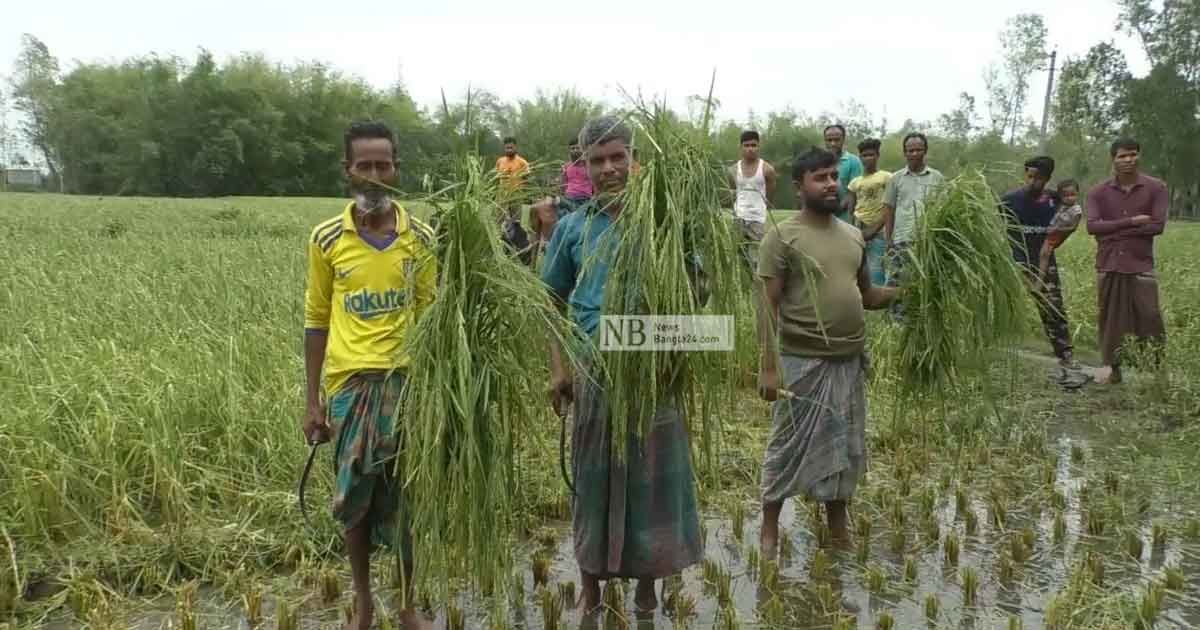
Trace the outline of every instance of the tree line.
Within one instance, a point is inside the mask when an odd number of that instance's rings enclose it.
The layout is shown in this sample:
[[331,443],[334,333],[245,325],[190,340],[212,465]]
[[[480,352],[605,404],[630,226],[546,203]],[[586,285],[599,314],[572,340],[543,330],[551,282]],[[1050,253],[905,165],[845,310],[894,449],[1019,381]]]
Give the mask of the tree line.
[[[280,64],[258,54],[245,54],[219,63],[205,50],[192,62],[152,54],[116,62],[82,63],[64,72],[48,47],[34,36],[25,34],[0,111],[7,105],[21,114],[19,129],[0,128],[0,142],[11,146],[18,135],[50,172],[50,187],[73,193],[117,195],[221,196],[230,195],[342,195],[340,134],[349,120],[369,118],[387,121],[398,135],[401,188],[414,192],[453,173],[455,149],[464,138],[485,154],[499,154],[503,136],[517,136],[522,154],[532,161],[558,162],[566,157],[566,143],[587,118],[603,111],[607,105],[570,91],[536,92],[532,97],[509,103],[482,89],[427,109],[417,105],[400,82],[382,90],[321,63]],[[1063,60],[1052,97],[1047,135],[1027,114],[1029,102],[1045,89],[1032,81],[1047,69],[1049,34],[1039,14],[1014,15],[1000,32],[1001,58],[984,70],[984,101],[964,91],[955,108],[931,121],[904,121],[897,129],[873,118],[866,107],[850,101],[840,112],[815,115],[789,110],[723,122],[715,132],[722,159],[737,159],[739,132],[750,127],[763,133],[763,157],[786,170],[792,154],[821,141],[823,126],[837,122],[848,128],[848,148],[867,136],[883,140],[882,168],[902,168],[901,137],[912,130],[930,135],[930,162],[950,177],[968,166],[982,166],[997,191],[1018,185],[1025,158],[1044,151],[1059,160],[1058,175],[1095,183],[1109,173],[1107,145],[1120,134],[1142,141],[1144,169],[1169,182],[1175,215],[1200,216],[1200,46],[1200,0],[1121,0],[1120,28],[1137,35],[1152,65],[1147,76],[1133,77],[1123,52],[1110,41],[1100,41],[1082,56]],[[777,207],[792,207],[791,190],[782,185],[773,201]]]

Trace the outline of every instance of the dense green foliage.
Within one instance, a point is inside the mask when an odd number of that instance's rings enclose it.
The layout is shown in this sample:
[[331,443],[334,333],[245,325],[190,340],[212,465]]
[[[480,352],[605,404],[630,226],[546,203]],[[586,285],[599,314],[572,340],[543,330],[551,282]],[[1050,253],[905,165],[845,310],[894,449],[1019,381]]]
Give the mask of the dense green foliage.
[[[87,62],[64,70],[44,43],[27,34],[10,78],[9,106],[22,115],[20,129],[7,130],[9,137],[19,135],[51,172],[52,188],[74,193],[179,196],[341,194],[341,133],[349,120],[367,117],[383,119],[396,128],[400,143],[401,189],[417,192],[425,175],[442,181],[454,173],[452,139],[466,133],[466,104],[455,94],[431,110],[416,105],[401,83],[380,90],[319,63],[279,64],[258,55],[244,55],[219,63],[205,51],[193,62],[151,55],[114,62]],[[1145,169],[1172,184],[1174,214],[1196,215],[1200,202],[1200,59],[1195,44],[1200,16],[1200,0],[1117,0],[1123,10],[1120,27],[1139,36],[1153,67],[1145,77],[1133,77],[1119,48],[1102,40],[1081,58],[1061,58],[1045,149],[1062,163],[1057,176],[1077,178],[1087,186],[1109,173],[1107,146],[1117,134],[1129,133],[1143,141]],[[715,128],[715,145],[723,160],[737,159],[739,131],[749,126],[763,132],[762,155],[785,173],[792,154],[820,141],[824,125],[838,121],[849,129],[848,149],[869,135],[883,139],[882,169],[903,167],[899,138],[914,129],[931,135],[930,162],[951,178],[969,166],[983,169],[996,192],[1019,184],[1021,162],[1040,149],[1041,138],[1027,111],[1043,97],[1047,42],[1055,40],[1037,14],[1015,15],[999,33],[1000,58],[982,71],[987,90],[978,108],[976,96],[964,92],[957,107],[932,121],[905,121],[899,126],[875,119],[860,103],[846,103],[838,113],[810,116],[791,110],[752,114],[748,120],[728,120]],[[472,139],[483,156],[498,155],[502,136],[517,135],[523,154],[533,162],[558,162],[566,157],[566,143],[587,117],[617,103],[599,103],[570,92],[538,92],[531,98],[508,103],[483,90],[472,93]],[[778,208],[794,207],[789,178],[784,176],[773,200]]]

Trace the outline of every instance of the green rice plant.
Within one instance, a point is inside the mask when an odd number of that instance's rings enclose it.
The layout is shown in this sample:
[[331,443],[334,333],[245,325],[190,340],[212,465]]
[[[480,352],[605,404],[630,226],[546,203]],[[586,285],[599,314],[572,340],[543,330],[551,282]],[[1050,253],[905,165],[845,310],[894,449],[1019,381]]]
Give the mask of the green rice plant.
[[831,566],[831,562],[828,556],[823,549],[818,549],[812,554],[809,570],[810,578],[814,581],[819,581],[827,579]]
[[670,609],[677,620],[687,620],[696,616],[697,607],[697,603],[694,597],[689,594],[680,592],[672,600],[673,605]]
[[1083,448],[1080,444],[1076,443],[1071,445],[1071,460],[1074,464],[1079,465],[1083,464],[1085,459],[1085,453]]
[[1003,530],[1007,521],[1007,509],[1001,497],[994,496],[989,502],[989,511],[990,521],[995,528]]
[[263,593],[260,587],[253,583],[248,586],[247,590],[242,596],[243,611],[247,624],[251,627],[257,627],[262,621],[262,601]]
[[960,575],[962,581],[963,597],[964,605],[970,607],[975,606],[979,584],[979,579],[977,571],[972,567],[967,566],[962,569]]
[[772,560],[764,560],[761,573],[760,582],[761,586],[771,593],[778,593],[780,586],[780,571],[778,563]]
[[1057,545],[1062,543],[1065,539],[1067,532],[1067,526],[1063,511],[1058,511],[1055,515],[1053,526],[1053,543]]
[[928,593],[924,601],[924,605],[925,617],[930,624],[936,624],[940,612],[940,602],[935,593]]
[[275,615],[276,623],[275,630],[299,630],[298,619],[296,610],[280,597],[275,605]]
[[176,610],[176,620],[180,630],[196,630],[197,626],[195,609],[198,584],[193,581],[189,581],[180,587],[177,595]]
[[870,555],[870,539],[861,535],[858,539],[856,550],[856,560],[861,564],[865,564]]
[[1128,530],[1124,537],[1124,547],[1127,554],[1135,560],[1140,560],[1144,551],[1144,543],[1139,532],[1132,530]]
[[857,537],[861,539],[870,537],[872,533],[872,523],[870,517],[861,513],[856,516],[854,532]]
[[1138,627],[1149,629],[1154,627],[1154,623],[1160,613],[1164,595],[1161,586],[1156,583],[1151,583],[1143,594],[1140,600],[1138,610]]
[[772,594],[760,611],[760,614],[764,624],[770,627],[779,627],[784,623],[785,611],[782,599],[776,594]]
[[998,579],[1001,584],[1005,586],[1010,586],[1013,582],[1015,575],[1015,570],[1012,559],[1008,553],[1001,553],[999,557],[997,568],[998,572]]
[[968,510],[965,514],[965,532],[967,536],[975,536],[978,531],[978,516],[974,510]]
[[623,584],[620,580],[607,580],[602,595],[604,607],[604,625],[606,629],[617,630],[626,630],[629,626],[629,619],[625,609],[625,596]]
[[815,529],[816,542],[819,547],[824,548],[830,547],[832,540],[832,533],[827,523],[820,522]]
[[933,488],[926,488],[922,493],[920,497],[920,502],[921,512],[924,517],[928,518],[933,516],[937,500],[937,496]]
[[916,561],[913,556],[906,556],[904,562],[904,566],[903,570],[904,574],[904,579],[908,582],[915,582],[918,574],[918,569]]
[[1185,534],[1188,539],[1194,541],[1200,539],[1200,519],[1194,518],[1187,521],[1185,528]]
[[813,586],[813,594],[816,602],[824,614],[829,614],[840,609],[840,603],[831,585],[827,581],[823,581]]
[[703,579],[706,590],[711,587],[715,586],[718,578],[722,570],[719,564],[713,559],[706,557],[702,563]]
[[965,488],[960,484],[955,490],[955,500],[956,516],[961,518],[965,512],[969,509],[968,497]]
[[735,503],[731,512],[730,518],[734,539],[739,543],[743,542],[744,537],[745,505],[740,501]]
[[907,545],[906,534],[902,529],[897,528],[892,531],[890,535],[890,552],[897,554],[903,553]]
[[1173,566],[1169,566],[1165,569],[1163,583],[1167,589],[1173,591],[1181,591],[1185,585],[1185,577],[1183,573],[1178,567]]
[[548,585],[551,558],[549,554],[544,551],[540,551],[534,554],[531,565],[534,587],[544,586]]
[[957,535],[952,532],[947,534],[943,543],[945,559],[950,566],[957,566],[959,561],[960,549],[960,543]]
[[1013,562],[1019,565],[1027,561],[1030,555],[1030,550],[1025,544],[1024,537],[1017,533],[1015,533],[1008,538],[1008,550]]
[[892,526],[898,529],[902,528],[905,523],[905,518],[902,500],[898,497],[891,504],[891,522]]
[[877,565],[870,565],[866,571],[866,579],[868,590],[873,593],[879,594],[885,590],[886,582],[886,576],[882,568]]
[[1087,527],[1087,531],[1089,535],[1098,537],[1104,534],[1106,527],[1106,519],[1105,514],[1094,506],[1085,512],[1085,518]]
[[335,569],[331,568],[327,568],[320,573],[320,582],[322,602],[327,605],[333,604],[341,598],[342,592],[342,587],[340,577]]
[[434,258],[416,262],[412,274],[426,273],[435,262],[438,276],[436,298],[423,310],[405,341],[410,359],[400,425],[405,452],[398,465],[406,488],[406,507],[414,531],[438,532],[436,539],[418,539],[413,549],[416,587],[444,591],[453,579],[466,577],[472,584],[507,593],[513,573],[512,549],[519,533],[521,464],[517,445],[547,424],[551,413],[543,398],[532,393],[545,390],[545,355],[532,349],[554,342],[563,350],[567,364],[577,366],[578,330],[559,310],[541,280],[507,252],[499,237],[499,219],[504,213],[497,200],[498,176],[486,173],[479,156],[468,155],[457,161],[459,183],[433,196],[435,228]]
[[343,615],[343,622],[348,625],[354,620],[357,612],[357,599],[354,597],[350,597],[344,601],[341,608]]
[[561,623],[564,605],[564,599],[560,593],[553,593],[548,589],[544,587],[538,589],[537,596],[541,607],[543,626],[544,630],[557,630]]
[[830,626],[831,630],[854,630],[857,626],[857,621],[854,616],[844,613],[834,613],[832,622]]
[[732,601],[732,575],[726,571],[722,571],[717,580],[716,591],[716,595],[719,606],[723,608],[728,607]]
[[1014,262],[1004,214],[996,211],[999,202],[982,173],[970,169],[932,192],[920,217],[911,246],[906,250],[905,276],[902,281],[906,319],[900,333],[892,373],[898,375],[901,397],[913,398],[944,395],[945,388],[957,384],[964,372],[982,369],[994,359],[994,351],[1012,348],[1025,336],[1030,318],[1025,277]]
[[881,612],[878,617],[876,623],[876,630],[892,630],[895,626],[895,619],[889,612]]
[[1116,494],[1119,492],[1120,484],[1120,480],[1116,473],[1110,470],[1105,472],[1104,477],[1104,486],[1109,494]]
[[446,605],[446,630],[465,630],[465,615],[463,610],[452,604]]
[[1054,490],[1051,494],[1051,498],[1050,500],[1051,506],[1060,511],[1066,509],[1066,498],[1064,494],[1058,490]]
[[794,544],[790,536],[789,537],[781,527],[777,544],[778,548],[779,559],[784,562],[786,562],[790,560],[794,554]]
[[563,600],[563,607],[568,608],[575,608],[575,582],[567,581],[558,583],[558,599]]
[[1155,548],[1160,549],[1166,546],[1168,532],[1166,526],[1160,522],[1155,522],[1152,526],[1152,543]]
[[1023,621],[1019,617],[1015,616],[1010,616],[1008,620],[1007,626],[1008,630],[1024,630]]
[[751,544],[746,546],[745,553],[747,572],[751,577],[757,575],[760,569],[761,560],[760,551],[757,545]]
[[[732,227],[722,209],[721,191],[727,188],[726,177],[709,132],[711,99],[706,106],[705,122],[698,126],[680,124],[664,107],[636,104],[628,119],[646,141],[640,173],[630,179],[621,200],[622,210],[601,245],[604,254],[584,263],[584,274],[592,264],[608,265],[603,312],[612,315],[658,315],[681,316],[736,313],[744,291]],[[717,406],[731,410],[738,376],[736,365],[719,352],[602,352],[604,388],[608,398],[614,457],[624,459],[629,435],[640,441],[660,404],[668,402],[679,404],[707,468],[714,465],[719,426]]]
[[1036,545],[1037,537],[1035,532],[1032,528],[1027,526],[1021,530],[1021,538],[1024,545],[1027,550],[1032,551]]
[[936,544],[941,537],[941,532],[940,525],[937,519],[931,515],[924,519],[922,528],[925,534],[927,541],[931,544]]
[[716,623],[714,627],[718,630],[738,630],[740,627],[735,609],[730,608],[722,608],[717,615]]

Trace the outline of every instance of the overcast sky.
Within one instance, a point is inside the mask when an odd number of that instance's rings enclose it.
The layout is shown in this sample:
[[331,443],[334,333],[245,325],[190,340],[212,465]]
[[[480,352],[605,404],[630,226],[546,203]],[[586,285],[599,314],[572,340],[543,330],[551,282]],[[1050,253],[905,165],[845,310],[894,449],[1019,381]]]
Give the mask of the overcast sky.
[[[1114,30],[1118,12],[1115,0],[980,0],[731,2],[708,3],[674,0],[617,0],[605,2],[403,0],[356,2],[188,0],[172,3],[159,0],[60,1],[14,0],[6,4],[0,24],[0,72],[9,73],[24,31],[43,39],[66,70],[76,61],[113,60],[153,52],[193,58],[200,47],[209,48],[219,59],[244,51],[260,51],[277,61],[320,60],[383,88],[400,76],[416,100],[426,106],[437,104],[441,88],[454,99],[470,85],[487,88],[508,99],[531,95],[538,88],[572,87],[585,95],[620,103],[619,87],[667,96],[675,104],[705,90],[715,67],[722,118],[744,120],[751,109],[762,112],[790,107],[816,115],[853,98],[895,129],[907,118],[930,120],[954,107],[962,90],[976,94],[982,114],[986,112],[981,73],[998,55],[998,33],[1007,18],[1019,12],[1042,12],[1059,56],[1083,54],[1095,42],[1112,38],[1127,52],[1134,73],[1145,72],[1145,61],[1135,41]],[[1030,100],[1029,115],[1040,118],[1046,74],[1038,73]]]

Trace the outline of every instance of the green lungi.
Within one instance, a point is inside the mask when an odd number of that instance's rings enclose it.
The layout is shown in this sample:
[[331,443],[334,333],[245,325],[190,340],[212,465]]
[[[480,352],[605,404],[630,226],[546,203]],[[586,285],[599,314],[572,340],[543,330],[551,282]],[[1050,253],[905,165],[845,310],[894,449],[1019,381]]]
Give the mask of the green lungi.
[[403,372],[364,371],[354,375],[328,401],[329,423],[335,435],[333,515],[347,531],[365,521],[369,524],[372,543],[395,550],[398,542],[402,552],[407,556],[411,550],[409,527],[396,528],[401,516],[402,500],[400,485],[395,476],[398,452],[398,435],[395,418],[405,381]]
[[631,432],[622,463],[613,456],[608,403],[599,383],[585,376],[576,381],[572,442],[572,466],[577,494],[573,507],[574,544],[577,561],[583,571],[601,578],[664,578],[702,560],[704,543],[700,537],[698,504],[687,433],[682,414],[676,407],[662,404],[640,442]]

